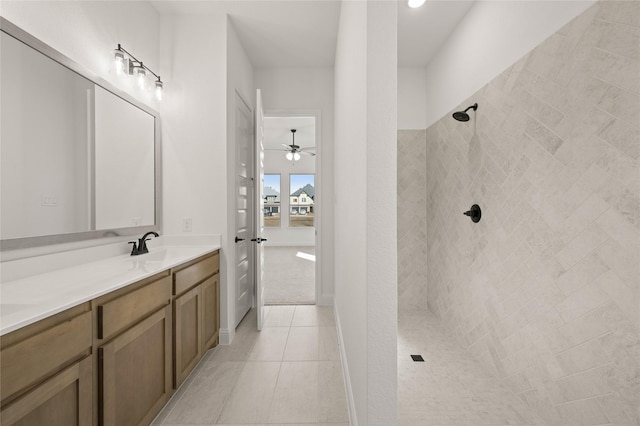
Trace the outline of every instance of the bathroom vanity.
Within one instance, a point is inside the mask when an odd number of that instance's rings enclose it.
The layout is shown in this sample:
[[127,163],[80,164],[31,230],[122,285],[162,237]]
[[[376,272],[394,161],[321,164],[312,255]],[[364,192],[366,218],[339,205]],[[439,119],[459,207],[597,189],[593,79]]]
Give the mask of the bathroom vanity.
[[[0,309],[0,424],[5,425],[148,425],[201,359],[206,350],[217,345],[219,325],[219,243],[161,244],[155,240],[147,254],[144,239],[162,229],[162,182],[161,129],[159,113],[81,66],[0,16],[0,36],[2,44],[2,104],[14,106],[2,109],[2,217]],[[132,256],[122,254],[130,235],[144,235]],[[33,126],[33,117],[39,117],[38,125]],[[28,80],[34,84],[17,84]]]
[[0,363],[0,420],[3,425],[130,425],[149,424],[207,351],[218,344],[219,316],[219,246],[200,247],[163,247],[143,256],[121,256],[2,284]]

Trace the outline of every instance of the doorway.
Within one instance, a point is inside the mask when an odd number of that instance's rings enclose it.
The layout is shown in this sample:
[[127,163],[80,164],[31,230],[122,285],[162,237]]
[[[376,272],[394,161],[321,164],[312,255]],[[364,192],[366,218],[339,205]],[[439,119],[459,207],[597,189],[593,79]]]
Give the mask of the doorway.
[[316,238],[319,225],[319,207],[317,167],[318,157],[318,119],[315,114],[303,114],[267,113],[264,119],[264,169],[265,173],[264,190],[265,235],[268,241],[265,245],[264,270],[264,297],[266,305],[284,305],[315,304],[317,299],[317,277],[318,263],[316,255]]

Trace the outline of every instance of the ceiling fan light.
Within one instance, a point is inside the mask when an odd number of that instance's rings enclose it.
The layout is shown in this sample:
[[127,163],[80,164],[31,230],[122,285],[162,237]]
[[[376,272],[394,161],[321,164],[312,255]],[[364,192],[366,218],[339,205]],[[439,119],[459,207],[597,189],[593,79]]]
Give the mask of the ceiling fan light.
[[293,158],[296,162],[297,161],[301,158],[300,154],[296,152],[297,153],[293,153]]
[[292,161],[294,157],[293,153],[289,152],[287,152],[286,157],[287,160]]
[[425,3],[426,0],[408,0],[408,6],[412,8],[417,8],[421,6]]

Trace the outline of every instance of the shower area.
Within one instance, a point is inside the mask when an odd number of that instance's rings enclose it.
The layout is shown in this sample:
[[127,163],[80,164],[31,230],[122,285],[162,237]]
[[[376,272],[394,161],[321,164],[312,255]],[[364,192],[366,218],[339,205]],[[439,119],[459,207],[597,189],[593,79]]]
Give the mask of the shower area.
[[[598,1],[425,130],[398,130],[398,356],[399,424],[410,425],[640,425],[640,1]],[[474,203],[482,209],[480,221],[471,220]],[[423,360],[414,361],[410,355],[421,355]]]

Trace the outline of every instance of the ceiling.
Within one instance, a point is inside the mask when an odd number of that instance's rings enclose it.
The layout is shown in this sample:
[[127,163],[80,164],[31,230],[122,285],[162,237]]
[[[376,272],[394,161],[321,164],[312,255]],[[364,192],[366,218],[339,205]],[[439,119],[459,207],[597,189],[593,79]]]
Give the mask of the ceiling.
[[[290,67],[332,67],[334,63],[340,12],[340,0],[246,0],[224,1],[211,0],[175,1],[153,0],[152,4],[162,14],[206,14],[227,13],[254,67],[259,68]],[[473,0],[428,0],[421,8],[410,9],[404,0],[398,2],[398,67],[425,67],[436,52],[473,4]]]
[[405,1],[398,2],[398,67],[425,67],[436,52],[449,36],[474,3],[474,0],[427,0],[423,6],[414,9],[409,7]]
[[315,117],[287,116],[283,117],[265,117],[263,125],[264,135],[263,146],[267,149],[272,149],[285,150],[282,144],[290,145],[292,142],[292,136],[291,129],[296,129],[295,138],[295,143],[302,148],[306,148],[315,146]]

